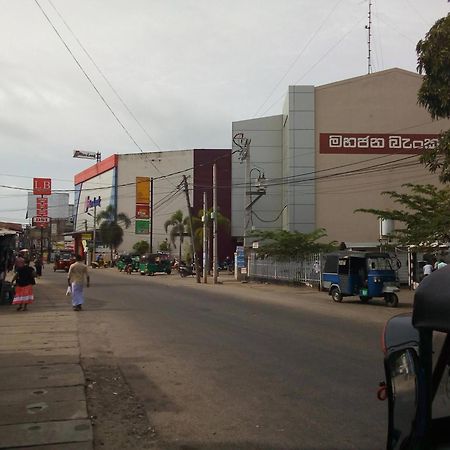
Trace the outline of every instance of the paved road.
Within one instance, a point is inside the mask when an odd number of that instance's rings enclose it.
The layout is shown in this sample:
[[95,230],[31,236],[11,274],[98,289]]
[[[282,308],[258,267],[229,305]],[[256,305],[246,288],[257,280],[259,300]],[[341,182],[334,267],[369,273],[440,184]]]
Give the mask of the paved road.
[[[385,320],[394,314],[409,310],[410,295],[399,297],[403,303],[398,310],[386,308],[381,302],[367,305],[354,301],[334,305],[326,294],[303,288],[234,283],[225,278],[222,285],[196,285],[194,278],[182,279],[176,275],[147,277],[122,274],[113,269],[101,269],[92,272],[92,286],[87,292],[86,310],[79,315],[82,357],[117,364],[145,406],[151,423],[156,427],[162,449],[233,449],[378,450],[385,447],[386,404],[376,400],[376,388],[383,377],[380,335]],[[65,273],[50,274],[57,283],[65,284]]]

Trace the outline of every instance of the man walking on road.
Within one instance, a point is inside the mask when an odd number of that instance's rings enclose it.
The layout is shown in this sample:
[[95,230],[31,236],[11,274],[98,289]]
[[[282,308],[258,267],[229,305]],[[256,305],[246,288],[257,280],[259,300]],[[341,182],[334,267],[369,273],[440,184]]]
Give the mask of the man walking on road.
[[73,311],[79,311],[82,309],[82,305],[84,301],[83,292],[84,282],[86,279],[86,286],[89,287],[90,285],[90,280],[87,266],[83,263],[83,259],[81,255],[76,255],[76,262],[71,265],[69,269],[68,276],[68,285],[71,289]]

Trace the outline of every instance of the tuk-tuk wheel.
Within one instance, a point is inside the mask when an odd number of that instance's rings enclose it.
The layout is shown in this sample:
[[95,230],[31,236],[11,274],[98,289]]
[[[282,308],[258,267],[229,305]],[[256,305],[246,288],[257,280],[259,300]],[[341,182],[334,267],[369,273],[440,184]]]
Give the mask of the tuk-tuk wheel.
[[331,288],[330,294],[334,302],[342,302],[343,297],[341,293],[337,287],[332,287],[334,288]]
[[397,307],[399,302],[398,297],[395,293],[390,293],[385,295],[385,301],[387,306],[393,307]]
[[365,296],[361,296],[359,297],[361,302],[363,303],[367,303],[370,299],[371,300],[372,297]]

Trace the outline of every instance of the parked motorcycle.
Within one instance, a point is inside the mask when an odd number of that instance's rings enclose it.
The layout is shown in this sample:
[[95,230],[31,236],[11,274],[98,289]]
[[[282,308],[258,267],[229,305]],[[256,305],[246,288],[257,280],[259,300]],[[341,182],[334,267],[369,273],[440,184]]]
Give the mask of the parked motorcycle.
[[181,277],[193,276],[196,275],[195,270],[195,265],[193,264],[189,265],[180,265],[178,268],[179,273]]

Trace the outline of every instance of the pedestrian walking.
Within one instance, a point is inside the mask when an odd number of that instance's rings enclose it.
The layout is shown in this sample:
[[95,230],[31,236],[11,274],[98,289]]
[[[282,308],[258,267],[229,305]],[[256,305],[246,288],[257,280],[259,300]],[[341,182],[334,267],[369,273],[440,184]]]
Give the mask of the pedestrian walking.
[[34,263],[37,277],[43,276],[42,275],[42,271],[43,265],[42,258],[39,254],[35,259],[35,261]]
[[21,310],[26,311],[29,304],[33,303],[34,299],[33,290],[33,286],[35,283],[35,272],[32,267],[29,266],[29,261],[25,261],[23,267],[19,267],[16,271],[13,278],[13,284],[15,281],[15,295],[12,304],[17,306],[17,311]]
[[80,255],[76,255],[76,262],[72,264],[69,268],[68,277],[68,285],[71,289],[73,311],[80,311],[84,302],[83,290],[85,281],[88,288],[90,285],[90,279],[87,266],[83,261],[83,257]]

